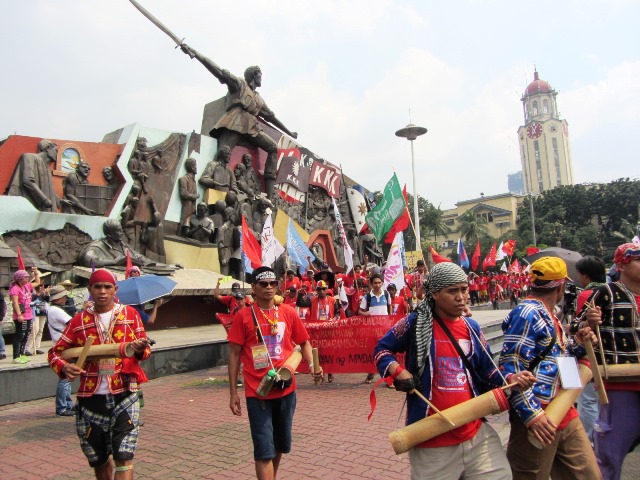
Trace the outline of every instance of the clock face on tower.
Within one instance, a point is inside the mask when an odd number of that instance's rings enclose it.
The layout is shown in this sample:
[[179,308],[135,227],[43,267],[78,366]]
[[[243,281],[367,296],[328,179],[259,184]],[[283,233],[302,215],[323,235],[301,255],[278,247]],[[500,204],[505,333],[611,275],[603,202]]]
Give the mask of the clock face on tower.
[[542,125],[539,123],[533,123],[527,127],[527,136],[532,139],[537,139],[542,133]]

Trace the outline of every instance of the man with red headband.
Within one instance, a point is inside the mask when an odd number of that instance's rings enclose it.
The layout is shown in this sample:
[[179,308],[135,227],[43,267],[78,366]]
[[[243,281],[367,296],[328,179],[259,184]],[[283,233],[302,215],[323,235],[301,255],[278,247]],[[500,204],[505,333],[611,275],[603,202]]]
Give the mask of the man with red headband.
[[[599,325],[602,342],[601,348],[607,365],[628,364],[640,364],[640,337],[638,330],[640,323],[640,313],[638,307],[640,303],[640,244],[626,243],[617,248],[614,255],[614,261],[620,273],[620,280],[594,288],[583,310],[578,316],[572,327],[579,328],[587,323],[593,328]],[[594,426],[594,440],[596,456],[604,479],[619,479],[626,454],[640,441],[640,381],[612,382],[605,379],[604,383],[609,403],[600,406],[599,417]],[[595,354],[600,363],[601,355]]]
[[[114,467],[108,456],[113,455],[115,466],[115,479],[122,480],[133,478],[132,461],[137,444],[139,425],[139,409],[138,384],[146,380],[146,376],[137,363],[150,357],[150,343],[147,338],[139,315],[133,307],[121,305],[115,302],[117,288],[115,276],[107,270],[100,269],[93,272],[89,280],[89,292],[93,300],[93,305],[74,316],[69,322],[56,343],[49,351],[49,364],[60,377],[72,381],[80,377],[76,418],[76,428],[82,449],[98,479],[114,479]],[[62,352],[70,348],[83,346],[89,337],[94,337],[94,345],[111,343],[128,344],[134,355],[130,358],[102,358],[98,360],[88,359],[83,368],[73,363],[69,363],[61,357]]]
[[[554,312],[554,307],[564,299],[565,282],[568,278],[566,263],[557,257],[543,257],[530,264],[531,291],[529,296],[517,305],[506,317],[502,326],[505,338],[499,361],[500,368],[509,383],[515,374],[528,371],[535,375],[537,380],[531,389],[512,392],[509,397],[510,407],[510,433],[507,455],[514,478],[525,478],[529,479],[570,478],[578,480],[592,480],[600,477],[598,466],[587,435],[576,410],[573,406],[558,425],[554,424],[545,413],[545,409],[556,396],[561,386],[561,369],[563,377],[567,373],[566,364],[573,361],[574,374],[577,367],[575,358],[582,359],[586,354],[583,341],[595,341],[595,335],[587,327],[576,332],[575,341],[570,341]],[[534,448],[528,439],[530,433],[544,448]],[[561,365],[560,357],[566,357]]]

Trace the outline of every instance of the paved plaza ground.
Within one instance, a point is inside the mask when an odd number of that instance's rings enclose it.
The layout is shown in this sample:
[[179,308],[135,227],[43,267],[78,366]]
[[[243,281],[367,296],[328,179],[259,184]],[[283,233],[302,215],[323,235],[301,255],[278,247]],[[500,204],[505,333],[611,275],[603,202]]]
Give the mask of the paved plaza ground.
[[[225,367],[158,378],[144,385],[145,403],[142,414],[145,424],[141,429],[140,441],[135,460],[135,478],[156,479],[228,479],[241,480],[254,478],[251,443],[246,414],[236,418],[229,410]],[[364,374],[336,375],[336,383],[315,386],[307,375],[299,376],[298,403],[293,431],[294,439],[293,452],[282,459],[280,479],[390,479],[408,479],[409,465],[407,455],[395,455],[386,435],[403,424],[400,419],[404,394],[382,387],[377,389],[378,405],[371,422],[367,422],[370,386],[363,384]],[[55,417],[54,412],[54,397],[0,407],[0,478],[4,480],[59,479],[89,479],[93,475],[82,454],[75,434],[73,417]],[[624,480],[639,479],[640,454],[634,453],[628,456]],[[505,414],[490,419],[504,441],[509,436]]]

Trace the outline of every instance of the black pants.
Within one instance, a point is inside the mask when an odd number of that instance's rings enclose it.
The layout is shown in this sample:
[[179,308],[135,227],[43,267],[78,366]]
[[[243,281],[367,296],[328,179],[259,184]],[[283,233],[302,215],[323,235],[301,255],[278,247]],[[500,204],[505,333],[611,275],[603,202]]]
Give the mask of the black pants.
[[479,294],[477,290],[475,290],[469,292],[472,306],[478,303],[479,303]]
[[19,322],[18,320],[14,320],[15,328],[15,334],[13,340],[13,359],[18,358],[25,353],[26,342],[27,342],[31,329],[32,323],[32,318],[23,322]]

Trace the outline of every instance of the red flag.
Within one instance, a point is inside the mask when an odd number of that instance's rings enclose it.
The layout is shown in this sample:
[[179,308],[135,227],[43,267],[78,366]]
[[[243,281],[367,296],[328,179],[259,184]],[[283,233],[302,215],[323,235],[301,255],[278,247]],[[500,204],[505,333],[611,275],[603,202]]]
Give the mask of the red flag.
[[515,259],[511,265],[509,269],[509,272],[516,273],[521,273],[521,268],[518,259]]
[[17,257],[18,269],[20,270],[26,270],[24,262],[22,257],[21,250],[19,246],[16,246],[18,258]]
[[516,242],[515,240],[510,239],[503,245],[502,250],[506,255],[510,257],[513,256],[515,248]]
[[260,244],[248,227],[244,214],[242,217],[242,241],[243,253],[250,262],[253,269],[256,269],[262,266],[262,252]]
[[526,255],[529,256],[539,252],[540,250],[540,249],[534,246],[531,246],[526,248]]
[[481,255],[480,248],[480,244],[479,240],[478,240],[472,259],[471,266],[472,264],[472,270],[476,271],[478,267],[480,256]]
[[131,270],[133,266],[131,257],[129,249],[127,249],[126,252],[126,256],[127,256],[126,260],[126,264],[125,279],[128,279],[130,275]]
[[409,211],[406,207],[408,203],[408,198],[405,184],[403,188],[403,195],[405,200],[405,210],[401,217],[399,217],[393,225],[390,230],[385,237],[384,243],[393,243],[395,236],[398,232],[403,231],[407,229],[410,223]]
[[496,244],[495,241],[489,252],[485,258],[482,265],[483,269],[484,270],[485,270],[490,266],[496,266]]
[[436,263],[450,262],[452,261],[448,258],[441,255],[431,246],[430,247],[430,251],[432,258],[435,264]]

